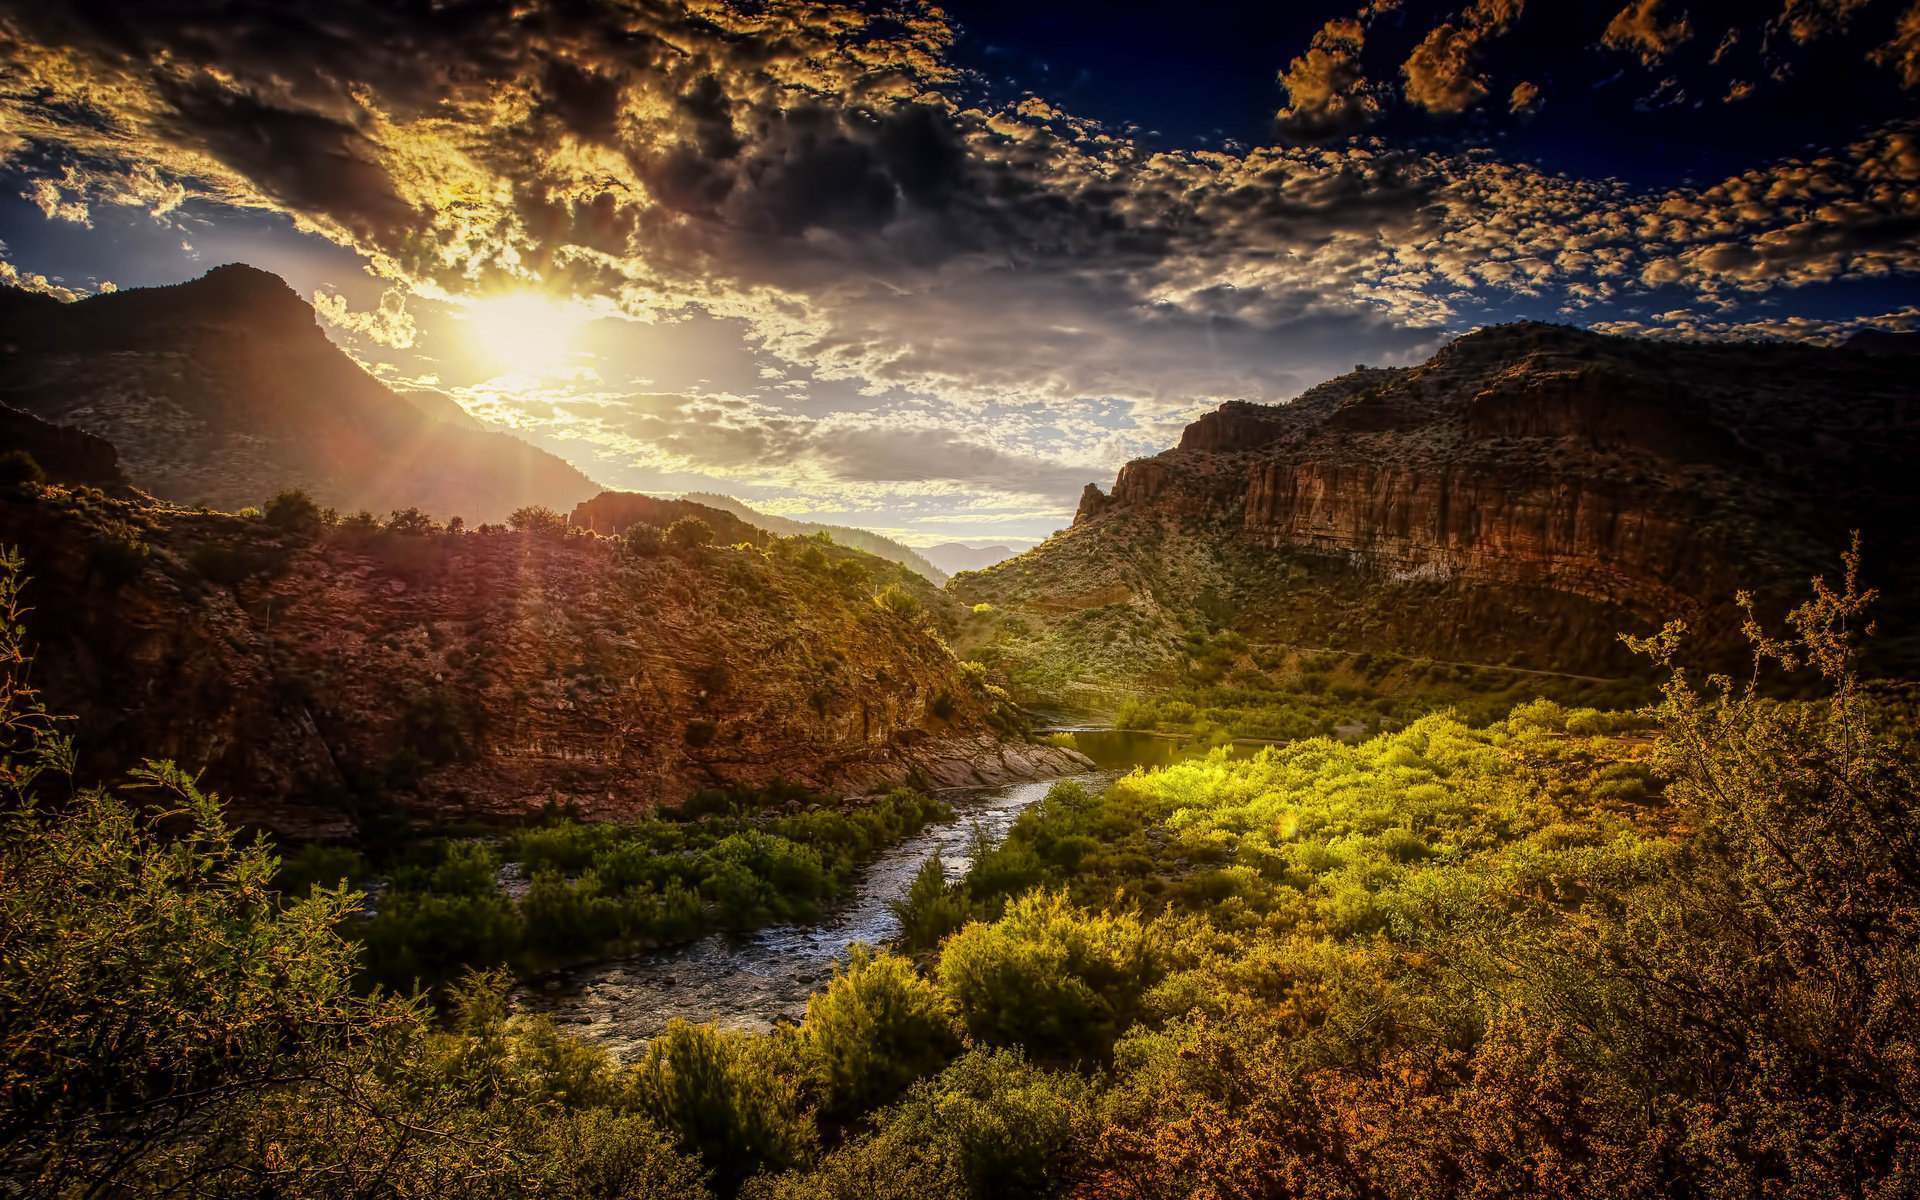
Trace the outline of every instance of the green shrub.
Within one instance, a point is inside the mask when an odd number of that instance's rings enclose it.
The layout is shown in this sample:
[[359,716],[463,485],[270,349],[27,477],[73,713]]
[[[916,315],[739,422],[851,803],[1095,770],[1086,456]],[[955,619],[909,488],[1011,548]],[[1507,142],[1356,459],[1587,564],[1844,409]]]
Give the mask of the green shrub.
[[343,847],[309,844],[291,858],[283,858],[273,878],[273,887],[289,899],[304,899],[316,889],[329,889],[352,885],[367,879],[371,872],[361,855]]
[[645,523],[636,523],[628,528],[624,535],[624,543],[629,551],[636,555],[648,557],[660,555],[666,548],[666,540],[659,527]]
[[697,1155],[712,1173],[715,1190],[722,1196],[735,1196],[745,1181],[764,1170],[779,1171],[802,1160],[811,1150],[812,1130],[802,1111],[799,1073],[781,1061],[777,1047],[769,1041],[676,1020],[651,1043],[638,1071],[636,1086],[639,1108],[673,1136],[682,1152]]
[[680,518],[669,525],[665,533],[665,541],[670,548],[677,552],[689,552],[708,546],[714,541],[711,527],[702,519],[690,516]]
[[817,902],[831,896],[834,884],[815,850],[782,837],[751,830],[728,835],[707,853],[701,890],[716,903],[725,917],[737,926],[751,927],[788,917],[811,918],[816,911]]
[[89,564],[113,587],[137,576],[145,567],[150,551],[136,529],[119,522],[101,524],[95,533],[88,554]]
[[850,948],[850,960],[844,971],[837,969],[827,989],[810,997],[804,1031],[825,1069],[831,1110],[850,1117],[890,1102],[916,1080],[940,1069],[961,1048],[958,1030],[947,999],[933,984],[919,976],[910,960],[889,954],[874,955],[868,947],[857,943]]
[[262,514],[267,523],[286,533],[303,534],[314,532],[324,524],[322,510],[305,490],[289,489],[276,493],[266,504]]
[[901,943],[910,950],[929,950],[937,947],[944,938],[965,924],[971,915],[971,900],[965,884],[948,885],[942,860],[936,855],[928,859],[922,866],[904,897],[891,903],[889,907],[901,926]]
[[29,452],[21,449],[13,449],[0,454],[0,488],[17,491],[36,490],[44,484],[46,479],[45,472]]
[[520,943],[520,928],[511,903],[501,896],[486,894],[391,891],[376,900],[377,914],[350,931],[364,946],[365,979],[400,991],[444,986],[472,967],[505,964]]
[[970,924],[944,943],[938,969],[939,985],[956,1007],[971,1037],[991,1045],[1020,1045],[1032,1054],[1074,1060],[1100,1058],[1137,1015],[1141,996],[1164,974],[1163,954],[1150,932],[1134,914],[1088,914],[1059,893],[1035,891],[1012,902],[999,922]]
[[[18,774],[7,779],[13,802],[0,823],[0,1040],[0,1151],[12,1185],[27,1194],[68,1196],[118,1179],[115,1194],[146,1194],[135,1181],[192,1155],[202,1132],[303,1074],[323,1070],[353,1043],[405,1015],[388,1004],[354,1002],[346,988],[354,951],[333,932],[350,901],[330,890],[282,905],[268,902],[274,862],[264,842],[243,842],[223,823],[219,804],[172,764],[151,764],[132,773],[153,808],[172,809],[169,838],[138,807],[104,791],[83,791],[52,811],[19,804]],[[19,733],[18,696],[0,696],[0,724]],[[129,1114],[138,1117],[143,1138],[127,1138]]]
[[[877,1131],[833,1154],[812,1175],[795,1177],[785,1191],[758,1193],[771,1196],[898,1197],[905,1200],[933,1197],[961,1200],[1065,1196],[1082,1176],[1077,1125],[1090,1108],[1091,1088],[1075,1075],[1041,1070],[1008,1049],[974,1048],[939,1075],[920,1081],[897,1107],[886,1113]],[[896,1190],[904,1179],[917,1190]]]

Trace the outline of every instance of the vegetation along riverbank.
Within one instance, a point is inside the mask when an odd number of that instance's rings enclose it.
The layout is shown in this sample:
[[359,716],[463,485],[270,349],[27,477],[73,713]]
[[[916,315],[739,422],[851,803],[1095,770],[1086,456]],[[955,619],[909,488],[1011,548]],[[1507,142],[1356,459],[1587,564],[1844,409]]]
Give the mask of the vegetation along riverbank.
[[[1911,727],[1862,687],[1851,661],[1867,602],[1849,580],[1795,611],[1787,637],[1754,636],[1760,666],[1814,673],[1820,697],[1780,702],[1748,684],[1672,673],[1629,737],[1541,699],[1479,729],[1443,712],[1353,744],[1315,737],[1234,760],[1218,754],[1123,779],[1100,794],[1062,783],[951,882],[932,866],[902,901],[901,953],[861,949],[809,1003],[804,1025],[749,1037],[680,1023],[630,1069],[504,1005],[505,974],[472,970],[450,983],[440,1018],[420,999],[353,986],[360,946],[340,932],[353,895],[335,887],[276,893],[271,851],[230,832],[216,803],[170,765],[146,767],[121,789],[67,791],[64,731],[35,702],[17,635],[7,637],[10,818],[5,847],[8,1172],[40,1192],[90,1187],[211,1194],[736,1195],[1245,1195],[1293,1178],[1328,1196],[1536,1191],[1593,1196],[1907,1191],[1913,1141],[1900,1107],[1916,1037],[1911,971],[1920,888]],[[686,881],[656,860],[707,861],[723,876],[759,838],[813,851],[757,877],[787,882],[723,893],[749,918],[829,894],[834,864],[857,856],[852,830],[925,818],[926,802],[897,792],[865,819],[805,812],[688,835],[663,823],[620,828],[555,821],[514,835],[539,887],[618,924],[643,895],[648,921]],[[450,847],[422,875],[489,879],[493,858]],[[1673,626],[1638,646],[1661,665],[1683,644]]]

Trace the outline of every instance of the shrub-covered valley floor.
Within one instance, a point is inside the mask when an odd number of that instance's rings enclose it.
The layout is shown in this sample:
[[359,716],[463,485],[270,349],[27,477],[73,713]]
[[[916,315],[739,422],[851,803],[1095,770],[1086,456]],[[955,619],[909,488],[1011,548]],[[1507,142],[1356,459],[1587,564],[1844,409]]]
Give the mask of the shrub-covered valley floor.
[[[678,1023],[629,1067],[509,1006],[506,967],[685,935],[696,926],[797,918],[830,899],[857,858],[940,811],[910,790],[846,813],[798,795],[705,796],[706,820],[584,826],[559,815],[487,844],[439,842],[390,867],[370,920],[340,879],[359,867],[318,850],[286,861],[227,827],[218,802],[164,763],[117,790],[67,789],[68,727],[37,708],[13,613],[1,626],[9,803],[0,851],[0,1014],[6,1032],[0,1174],[31,1195],[992,1197],[1899,1196],[1920,1190],[1914,1110],[1920,1090],[1920,824],[1909,714],[1854,678],[1849,637],[1867,610],[1850,583],[1818,590],[1784,639],[1755,641],[1757,662],[1820,687],[1774,692],[1671,670],[1678,630],[1640,646],[1665,683],[1637,715],[1537,698],[1482,714],[1369,707],[1350,664],[1323,664],[1324,687],[1191,689],[1135,707],[1125,724],[1211,736],[1268,726],[1288,743],[1131,774],[1098,794],[1063,782],[998,839],[981,836],[961,881],[931,861],[899,904],[899,944],[857,949],[794,1026],[755,1036]],[[531,877],[519,906],[499,896],[498,864],[513,860]],[[433,983],[424,994],[370,984]]]

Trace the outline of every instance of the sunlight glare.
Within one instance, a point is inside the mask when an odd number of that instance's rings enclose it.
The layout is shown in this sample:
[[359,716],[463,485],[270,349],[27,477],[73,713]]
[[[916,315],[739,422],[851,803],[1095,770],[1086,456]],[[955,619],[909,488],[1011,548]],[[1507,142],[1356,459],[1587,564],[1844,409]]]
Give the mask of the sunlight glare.
[[568,356],[574,336],[587,318],[568,305],[563,306],[538,293],[526,292],[471,303],[468,307],[470,326],[476,350],[517,372],[535,372],[560,366]]

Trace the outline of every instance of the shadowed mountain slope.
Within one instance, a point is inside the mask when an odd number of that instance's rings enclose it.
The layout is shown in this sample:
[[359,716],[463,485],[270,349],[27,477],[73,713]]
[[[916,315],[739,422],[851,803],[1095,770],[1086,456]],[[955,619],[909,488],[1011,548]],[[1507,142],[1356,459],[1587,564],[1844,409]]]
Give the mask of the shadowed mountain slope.
[[1123,467],[1109,495],[1089,485],[1072,529],[1026,554],[953,583],[956,599],[995,604],[995,619],[970,627],[966,645],[990,645],[1034,694],[1096,693],[1179,676],[1181,634],[1197,628],[1231,627],[1250,640],[1614,676],[1631,666],[1617,633],[1646,631],[1675,616],[1693,624],[1705,659],[1738,641],[1734,591],[1749,588],[1775,613],[1813,574],[1833,574],[1852,530],[1862,531],[1871,580],[1884,589],[1882,666],[1907,671],[1920,656],[1915,634],[1920,382],[1909,360],[1795,345],[1656,343],[1531,323],[1491,328],[1459,339],[1420,367],[1355,371],[1279,407],[1233,402],[1189,425],[1178,447]]
[[24,552],[35,681],[51,711],[77,716],[79,776],[86,782],[115,778],[146,756],[174,759],[223,794],[235,819],[298,837],[367,837],[400,821],[494,820],[532,815],[553,799],[595,817],[632,817],[703,787],[764,784],[778,778],[850,794],[909,780],[929,788],[1056,775],[1084,761],[1018,736],[1022,721],[1000,690],[955,660],[942,636],[958,629],[953,603],[914,574],[852,549],[760,536],[763,550],[715,546],[652,556],[577,530],[561,536],[348,525],[280,528],[265,520],[163,508],[83,488],[0,488],[0,544]]
[[257,504],[282,487],[305,487],[321,503],[347,512],[364,508],[379,514],[410,507],[474,522],[501,520],[514,509],[532,503],[563,510],[600,489],[560,458],[508,435],[465,429],[434,419],[372,377],[324,335],[310,306],[274,275],[235,263],[178,286],[121,291],[64,304],[44,295],[0,288],[0,402],[104,438],[115,446],[128,481],[164,501],[232,510]]

